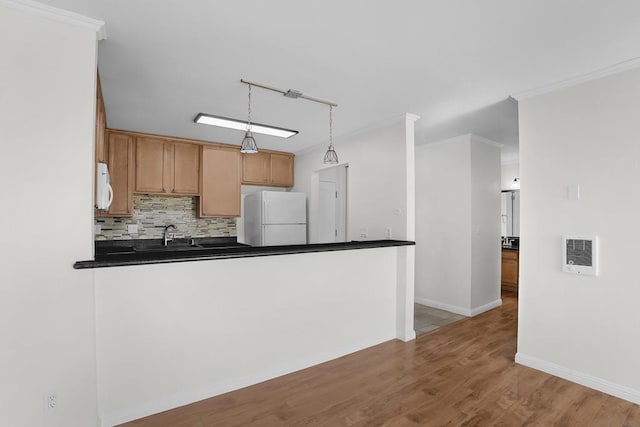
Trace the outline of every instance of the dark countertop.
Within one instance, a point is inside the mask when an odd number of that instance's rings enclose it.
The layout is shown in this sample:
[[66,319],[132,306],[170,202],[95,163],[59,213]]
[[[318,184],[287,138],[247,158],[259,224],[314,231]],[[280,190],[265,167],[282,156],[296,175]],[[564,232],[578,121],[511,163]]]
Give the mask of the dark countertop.
[[79,261],[72,266],[76,269],[97,268],[108,267],[209,260],[294,254],[376,248],[382,247],[405,246],[416,245],[411,241],[392,240],[358,241],[331,243],[298,245],[255,247],[235,243],[235,238],[219,238],[217,239],[195,239],[195,245],[190,244],[190,239],[177,239],[165,248],[160,239],[109,241],[100,241],[96,242],[95,260]]
[[502,249],[504,250],[519,251],[519,246],[506,245],[502,245]]

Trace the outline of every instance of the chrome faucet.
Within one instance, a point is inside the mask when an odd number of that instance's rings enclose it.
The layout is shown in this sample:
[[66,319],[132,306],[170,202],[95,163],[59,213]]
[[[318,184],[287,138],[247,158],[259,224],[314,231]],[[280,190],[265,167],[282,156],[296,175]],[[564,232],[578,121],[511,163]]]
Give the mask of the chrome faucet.
[[172,234],[171,237],[167,237],[169,236],[168,231],[170,230],[177,231],[177,227],[175,225],[171,224],[164,228],[163,237],[163,243],[165,247],[167,246],[170,241],[174,240],[176,234]]

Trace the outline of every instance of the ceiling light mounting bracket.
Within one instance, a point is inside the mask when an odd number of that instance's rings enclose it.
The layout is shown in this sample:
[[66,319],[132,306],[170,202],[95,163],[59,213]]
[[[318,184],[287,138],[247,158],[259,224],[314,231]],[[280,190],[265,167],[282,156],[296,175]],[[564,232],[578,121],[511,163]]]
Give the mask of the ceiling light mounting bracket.
[[306,95],[299,91],[294,89],[287,89],[287,90],[264,84],[244,79],[239,80],[245,84],[252,86],[257,87],[281,93],[286,97],[296,99],[300,98],[323,104],[334,107],[339,106],[336,103],[329,101],[324,100],[310,96]]
[[288,89],[284,94],[285,97],[297,99],[303,96],[303,93],[294,89]]

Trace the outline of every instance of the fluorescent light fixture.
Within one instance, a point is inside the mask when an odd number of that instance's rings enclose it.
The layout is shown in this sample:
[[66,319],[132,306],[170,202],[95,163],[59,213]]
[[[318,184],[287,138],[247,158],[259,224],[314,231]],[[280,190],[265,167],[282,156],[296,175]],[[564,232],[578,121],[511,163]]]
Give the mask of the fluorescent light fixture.
[[[199,113],[194,120],[195,123],[204,124],[221,127],[240,130],[247,131],[247,122],[239,120],[222,117]],[[281,128],[265,125],[257,124],[253,122],[251,124],[251,132],[280,137],[284,138],[288,138],[299,133],[298,131]]]

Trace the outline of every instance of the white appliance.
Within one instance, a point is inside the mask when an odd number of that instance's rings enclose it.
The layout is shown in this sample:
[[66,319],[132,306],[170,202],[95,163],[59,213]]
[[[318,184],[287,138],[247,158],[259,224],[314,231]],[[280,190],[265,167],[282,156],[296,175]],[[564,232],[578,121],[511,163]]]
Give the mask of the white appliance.
[[244,196],[244,225],[245,243],[254,246],[270,246],[306,244],[306,198],[305,193],[293,192],[261,191]]
[[105,211],[108,210],[113,200],[113,190],[110,184],[110,178],[108,169],[106,163],[100,162],[97,165],[96,180],[97,178],[96,189],[96,209]]
[[520,233],[519,232],[520,227],[519,224],[520,211],[519,190],[503,191],[501,194],[501,236],[506,237],[519,237]]

